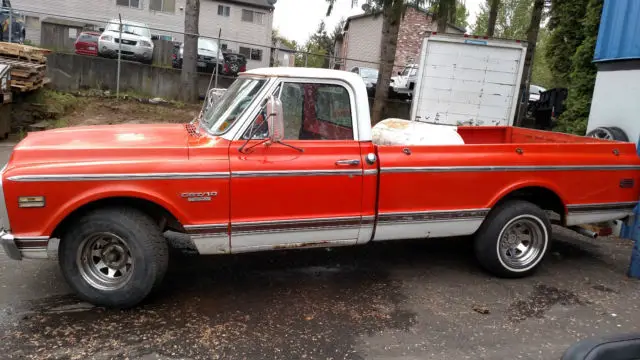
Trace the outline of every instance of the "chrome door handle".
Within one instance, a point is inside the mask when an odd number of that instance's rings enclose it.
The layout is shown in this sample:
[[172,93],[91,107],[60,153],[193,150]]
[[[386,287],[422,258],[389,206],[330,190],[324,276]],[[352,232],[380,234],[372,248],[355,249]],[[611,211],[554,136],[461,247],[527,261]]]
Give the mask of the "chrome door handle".
[[355,159],[351,160],[337,160],[335,164],[339,166],[356,166],[360,164],[360,160],[358,159]]

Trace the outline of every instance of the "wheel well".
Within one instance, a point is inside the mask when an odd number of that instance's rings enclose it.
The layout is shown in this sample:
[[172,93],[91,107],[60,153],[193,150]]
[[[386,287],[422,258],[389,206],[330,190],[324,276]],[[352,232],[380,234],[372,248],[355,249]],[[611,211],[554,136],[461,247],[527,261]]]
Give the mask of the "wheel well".
[[70,226],[82,216],[91,211],[99,208],[110,207],[125,207],[134,208],[152,217],[155,222],[160,226],[162,231],[169,229],[184,232],[184,229],[180,223],[174,215],[163,207],[151,201],[133,197],[113,197],[104,199],[97,200],[84,205],[75,210],[64,218],[56,227],[52,233],[52,237],[59,238],[64,232]]
[[[517,199],[527,201],[540,207],[541,209],[554,212],[559,218],[560,223],[564,225],[565,219],[565,205],[559,196],[553,191],[543,187],[531,186],[533,187],[527,187],[516,190],[508,194],[498,201],[498,202],[494,207],[498,206],[504,202]],[[554,220],[552,217],[550,220]]]

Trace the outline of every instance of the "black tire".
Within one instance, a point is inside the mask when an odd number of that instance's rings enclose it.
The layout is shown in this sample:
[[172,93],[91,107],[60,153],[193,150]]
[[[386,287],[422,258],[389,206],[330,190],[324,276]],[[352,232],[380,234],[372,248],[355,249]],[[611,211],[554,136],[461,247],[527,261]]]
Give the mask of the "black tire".
[[597,127],[585,135],[591,137],[609,140],[628,142],[629,138],[623,130],[617,127]]
[[[126,308],[134,306],[139,303],[146,297],[161,283],[168,266],[168,246],[159,228],[149,216],[137,210],[128,208],[107,208],[96,210],[82,217],[76,224],[72,224],[69,229],[62,235],[59,250],[59,265],[66,280],[72,289],[84,300],[96,305],[118,308]],[[97,258],[102,262],[101,256],[87,256],[83,251],[97,234],[113,234],[126,245],[131,263],[127,274],[120,285],[100,288],[102,279],[93,275],[85,268]],[[106,246],[100,250],[104,256]]]
[[[537,206],[529,202],[518,200],[505,202],[492,210],[475,235],[475,252],[480,265],[489,272],[497,276],[511,278],[518,278],[530,275],[537,269],[549,248],[552,232],[551,223],[543,210]],[[518,237],[505,237],[504,231],[522,231],[523,241]],[[518,250],[522,258],[523,264],[518,265]],[[527,230],[530,235],[529,240],[524,240],[527,236]],[[522,245],[525,250],[520,250]],[[528,246],[524,243],[528,241]]]

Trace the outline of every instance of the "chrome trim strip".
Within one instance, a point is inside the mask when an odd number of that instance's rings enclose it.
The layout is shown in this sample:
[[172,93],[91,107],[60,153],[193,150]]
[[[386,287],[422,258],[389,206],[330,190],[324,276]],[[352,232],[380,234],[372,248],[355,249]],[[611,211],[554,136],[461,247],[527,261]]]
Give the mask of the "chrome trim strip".
[[111,180],[115,181],[130,180],[165,180],[188,179],[202,179],[229,178],[230,172],[199,172],[197,173],[134,173],[112,174],[53,174],[31,175],[19,175],[9,177],[7,180],[19,182],[36,182],[40,181],[45,182],[72,181],[92,181]]
[[312,219],[280,220],[255,222],[246,222],[232,223],[232,235],[240,235],[255,234],[277,232],[289,232],[338,229],[356,229],[360,228],[362,221],[361,216],[355,217],[320,218]]
[[638,204],[637,200],[632,202],[623,202],[603,203],[577,204],[567,205],[568,213],[576,213],[596,211],[619,210],[632,210]]
[[524,165],[522,166],[442,166],[420,167],[393,167],[381,168],[381,173],[402,173],[425,172],[491,172],[495,171],[512,172],[541,171],[591,171],[614,170],[640,170],[640,166],[636,165],[559,165],[543,166],[531,165],[533,166]]
[[435,211],[411,212],[399,212],[381,213],[378,218],[378,224],[399,223],[409,223],[432,222],[467,220],[471,220],[484,219],[491,210],[487,208],[482,209],[455,210]]
[[364,174],[365,176],[372,175],[376,175],[378,174],[378,170],[376,169],[366,169],[364,170]]
[[304,176],[337,176],[352,175],[361,176],[363,171],[359,169],[357,170],[293,170],[271,171],[235,171],[230,175],[234,178],[259,177],[281,177]]

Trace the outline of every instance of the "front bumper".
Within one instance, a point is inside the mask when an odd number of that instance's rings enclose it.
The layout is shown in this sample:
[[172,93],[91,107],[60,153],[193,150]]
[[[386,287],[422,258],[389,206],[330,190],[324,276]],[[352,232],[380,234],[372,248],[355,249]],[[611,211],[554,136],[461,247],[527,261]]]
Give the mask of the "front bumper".
[[59,243],[59,239],[52,239],[46,236],[38,237],[16,237],[9,232],[0,229],[0,240],[3,250],[9,258],[14,260],[31,259],[57,259],[57,252]]
[[[122,44],[122,58],[131,58],[139,60],[151,60],[153,53],[153,48],[136,45],[130,45]],[[107,41],[99,41],[98,50],[101,55],[109,57],[117,57],[118,52],[120,48],[120,44],[118,43]]]

